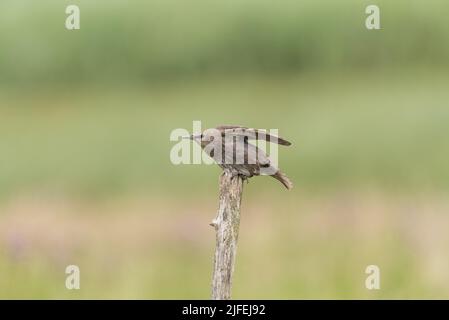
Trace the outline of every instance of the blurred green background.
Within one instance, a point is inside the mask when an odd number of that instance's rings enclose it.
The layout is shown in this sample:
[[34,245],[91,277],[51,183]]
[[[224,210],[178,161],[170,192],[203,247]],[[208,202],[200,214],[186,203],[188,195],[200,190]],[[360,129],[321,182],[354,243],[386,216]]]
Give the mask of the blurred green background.
[[[297,1],[231,0],[221,2],[201,0],[97,1],[3,0],[0,4],[0,298],[186,298],[205,299],[209,298],[215,235],[208,223],[216,215],[218,166],[172,165],[169,156],[174,143],[169,141],[170,132],[177,127],[192,130],[192,120],[201,120],[204,128],[228,123],[260,128],[275,128],[294,145],[279,150],[280,165],[296,185],[289,193],[275,180],[262,176],[245,185],[239,243],[233,291],[233,298],[297,299],[302,298],[449,298],[449,29],[447,20],[449,2],[441,0],[352,1],[310,0]],[[81,9],[81,30],[65,30],[65,8],[74,3]],[[73,263],[81,268],[81,290],[65,289],[65,267]],[[372,291],[365,289],[365,268],[373,263],[381,269],[381,289]],[[365,7],[376,3],[381,9],[381,30],[365,29]]]

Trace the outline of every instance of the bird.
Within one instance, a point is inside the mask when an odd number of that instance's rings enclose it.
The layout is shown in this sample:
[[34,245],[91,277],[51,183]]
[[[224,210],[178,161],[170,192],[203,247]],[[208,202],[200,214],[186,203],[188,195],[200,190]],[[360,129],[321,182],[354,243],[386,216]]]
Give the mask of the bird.
[[291,146],[290,142],[280,137],[269,134],[264,130],[257,129],[234,125],[221,125],[215,128],[206,129],[201,133],[185,137],[198,143],[205,152],[223,169],[225,174],[229,174],[232,176],[240,175],[245,181],[254,176],[268,175],[276,179],[284,185],[288,190],[292,189],[293,185],[291,181],[280,169],[275,166],[266,153],[255,145],[249,142],[249,140],[263,140],[285,146]]

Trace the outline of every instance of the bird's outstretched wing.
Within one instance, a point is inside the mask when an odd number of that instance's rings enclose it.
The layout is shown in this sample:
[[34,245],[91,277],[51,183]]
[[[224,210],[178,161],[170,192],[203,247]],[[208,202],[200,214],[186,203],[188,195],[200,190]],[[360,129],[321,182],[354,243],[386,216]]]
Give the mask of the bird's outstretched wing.
[[271,135],[265,130],[244,127],[240,126],[228,125],[217,126],[216,130],[217,129],[227,136],[236,136],[244,138],[251,140],[264,140],[282,145],[287,146],[291,145],[291,143],[283,138]]

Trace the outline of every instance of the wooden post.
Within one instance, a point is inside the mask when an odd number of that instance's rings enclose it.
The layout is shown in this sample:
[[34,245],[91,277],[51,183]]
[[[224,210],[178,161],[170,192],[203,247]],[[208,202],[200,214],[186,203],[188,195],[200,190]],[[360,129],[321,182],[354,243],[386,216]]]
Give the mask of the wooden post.
[[220,177],[219,185],[220,189],[219,194],[219,206],[216,218],[212,221],[211,225],[215,228],[216,234],[216,245],[214,261],[214,266],[212,284],[212,299],[217,300],[226,300],[231,298],[231,287],[235,261],[240,220],[240,211],[241,199],[243,188],[243,179],[239,176],[233,176],[225,171]]

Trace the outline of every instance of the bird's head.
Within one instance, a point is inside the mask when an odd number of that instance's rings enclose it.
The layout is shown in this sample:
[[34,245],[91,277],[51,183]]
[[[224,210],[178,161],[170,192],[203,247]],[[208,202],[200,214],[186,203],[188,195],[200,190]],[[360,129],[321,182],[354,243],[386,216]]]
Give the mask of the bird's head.
[[203,148],[213,141],[219,141],[221,138],[222,133],[218,129],[212,128],[208,129],[207,129],[201,133],[193,134],[189,136],[185,136],[182,138],[186,139],[190,139],[196,142],[202,146]]

